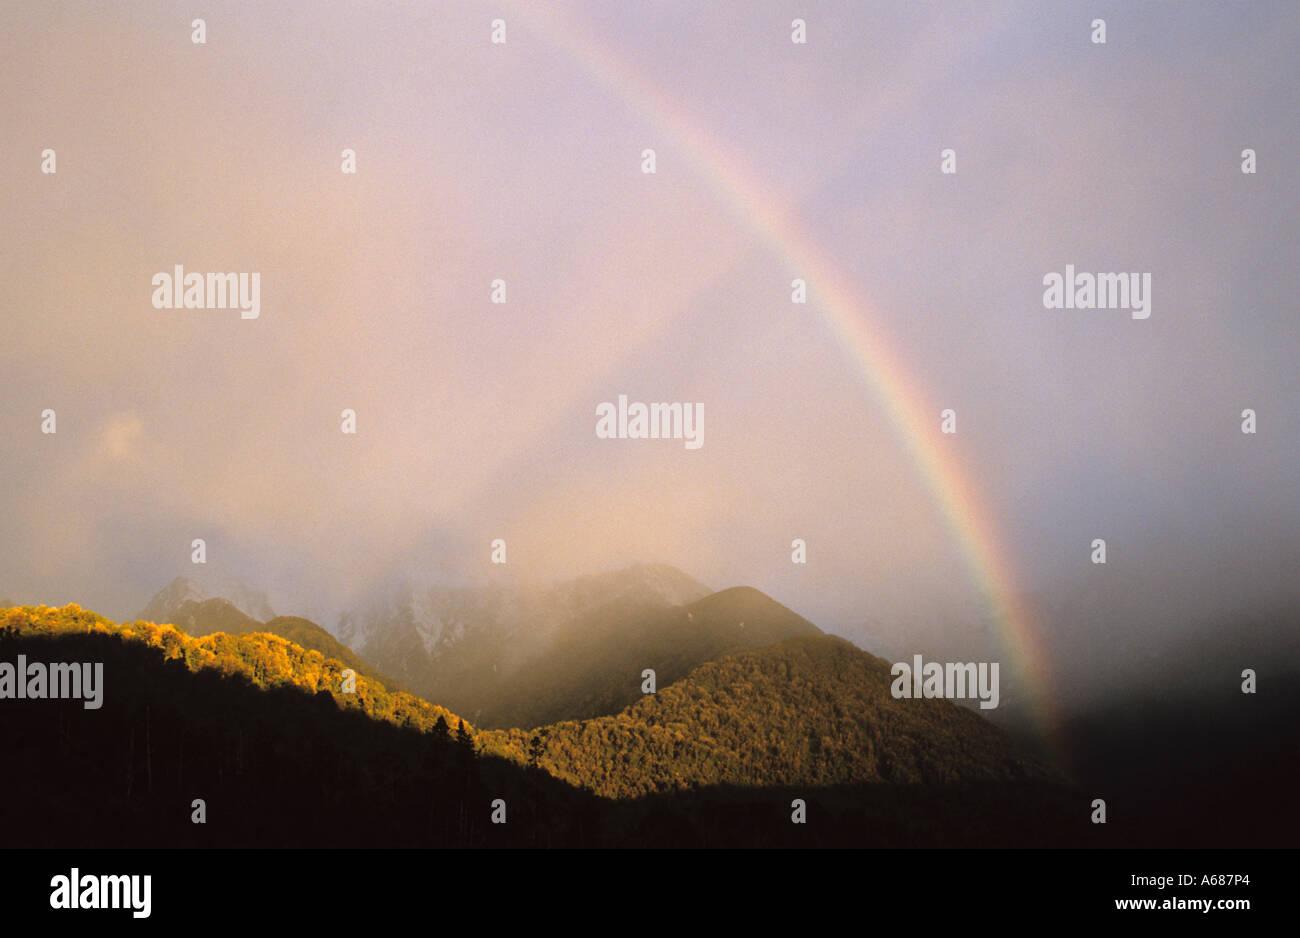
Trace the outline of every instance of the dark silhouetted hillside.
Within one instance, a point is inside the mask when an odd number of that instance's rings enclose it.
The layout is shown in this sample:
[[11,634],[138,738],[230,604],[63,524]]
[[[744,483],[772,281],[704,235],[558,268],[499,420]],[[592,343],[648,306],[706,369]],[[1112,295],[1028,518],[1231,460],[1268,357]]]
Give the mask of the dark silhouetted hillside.
[[[104,664],[103,707],[87,711],[79,700],[6,700],[0,707],[0,745],[11,755],[0,794],[0,820],[8,846],[491,846],[572,841],[591,799],[544,775],[478,756],[451,732],[460,722],[441,708],[358,681],[357,695],[335,693],[337,673],[319,655],[265,634],[192,640],[168,626],[117,628],[79,609],[10,611],[0,623],[0,660],[89,661]],[[496,796],[510,799],[515,826],[491,826],[488,807]],[[192,824],[194,798],[206,802],[206,824]],[[534,810],[542,802],[554,808],[541,815]]]

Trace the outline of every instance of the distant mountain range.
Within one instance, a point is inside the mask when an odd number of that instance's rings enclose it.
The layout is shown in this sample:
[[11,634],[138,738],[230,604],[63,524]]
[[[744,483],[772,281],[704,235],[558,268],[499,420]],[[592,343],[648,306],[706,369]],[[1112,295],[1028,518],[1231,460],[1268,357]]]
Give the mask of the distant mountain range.
[[[380,673],[322,627],[304,618],[293,616],[273,616],[262,622],[226,598],[207,598],[206,592],[195,583],[184,578],[177,578],[152,598],[136,618],[143,621],[173,624],[188,635],[200,637],[222,632],[233,636],[263,632],[279,636],[310,650],[318,651],[367,677],[391,688],[404,690],[400,683]],[[247,588],[237,590],[247,608],[272,611],[265,597]]]
[[[590,685],[589,672],[607,663],[594,653],[571,672],[557,674],[554,660],[573,645],[574,636],[591,632],[598,609],[609,610],[604,620],[618,627],[625,639],[635,642],[642,621],[711,594],[708,588],[670,565],[644,564],[605,574],[577,578],[550,588],[534,589],[497,587],[465,588],[400,586],[377,594],[363,605],[342,615],[335,633],[366,660],[426,698],[440,700],[478,724],[499,725],[512,720],[534,723],[554,712],[570,715],[556,695],[564,700]],[[549,703],[530,706],[525,696],[513,690],[517,679],[539,688],[531,673],[533,664],[560,679],[559,688],[545,694]],[[580,703],[573,715],[585,710]]]
[[698,666],[736,652],[761,648],[790,638],[822,636],[820,628],[751,587],[735,587],[680,605],[670,605],[643,592],[633,592],[599,604],[567,621],[556,630],[550,644],[510,674],[489,705],[482,708],[476,723],[487,728],[526,727],[614,714],[641,699],[644,670],[653,670],[657,687],[664,688],[681,679]]
[[[543,765],[560,779],[614,798],[709,784],[796,784],[906,783],[1051,777],[990,723],[950,701],[897,701],[889,694],[889,664],[823,632],[807,620],[754,588],[736,587],[715,592],[670,565],[642,564],[541,589],[475,588],[399,588],[373,598],[362,613],[345,613],[339,632],[358,644],[356,653],[310,620],[280,616],[261,623],[222,598],[207,598],[195,584],[177,579],[157,595],[144,610],[192,635],[270,632],[336,659],[389,687],[409,686],[422,697],[468,717],[476,727],[504,731],[482,735],[485,748],[514,761]],[[592,756],[596,752],[620,755],[636,767]],[[242,587],[240,596],[256,598],[257,591]]]
[[210,586],[204,586],[194,579],[185,577],[177,577],[155,595],[136,618],[147,621],[166,622],[187,602],[199,603],[212,598],[224,599],[237,610],[252,619],[264,622],[273,619],[276,615],[265,594],[233,578],[219,578]]
[[[527,728],[614,715],[641,699],[648,669],[661,691],[703,664],[796,638],[826,637],[815,625],[752,587],[735,587],[715,592],[683,572],[666,564],[640,564],[606,573],[581,577],[547,588],[397,586],[375,591],[367,602],[341,615],[334,635],[304,617],[257,619],[228,598],[211,596],[198,583],[178,577],[152,598],[138,618],[174,624],[189,634],[271,632],[323,653],[389,686],[403,688],[464,715],[477,726],[492,729]],[[271,609],[263,594],[243,584],[228,584],[246,608]]]

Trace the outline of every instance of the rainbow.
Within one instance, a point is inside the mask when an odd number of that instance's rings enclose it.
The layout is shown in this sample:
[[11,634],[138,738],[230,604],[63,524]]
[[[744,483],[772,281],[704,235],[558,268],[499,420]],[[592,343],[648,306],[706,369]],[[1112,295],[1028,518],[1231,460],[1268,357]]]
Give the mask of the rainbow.
[[939,415],[879,331],[871,329],[870,309],[816,243],[805,234],[775,195],[713,134],[675,101],[668,98],[577,24],[560,20],[558,12],[520,8],[518,16],[616,98],[635,108],[644,120],[688,157],[688,163],[706,178],[735,216],[771,251],[808,283],[808,295],[856,366],[856,370],[888,418],[920,472],[996,622],[1005,648],[1011,653],[1015,680],[1028,694],[1037,733],[1061,768],[1066,768],[1066,751],[1060,736],[1060,720],[1050,686],[1049,658],[1040,628],[1020,599],[1011,558],[973,480],[939,428]]

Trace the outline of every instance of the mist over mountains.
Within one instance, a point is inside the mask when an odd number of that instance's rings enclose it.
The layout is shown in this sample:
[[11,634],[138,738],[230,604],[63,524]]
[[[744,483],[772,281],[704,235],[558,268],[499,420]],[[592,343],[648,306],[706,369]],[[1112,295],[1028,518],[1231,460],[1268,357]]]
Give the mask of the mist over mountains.
[[[364,590],[340,612],[299,616],[313,633],[307,645],[324,649],[326,638],[393,683],[447,704],[479,725],[504,728],[614,713],[640,693],[621,676],[654,666],[662,684],[674,680],[694,665],[726,653],[823,630],[766,596],[772,618],[738,607],[733,614],[723,596],[683,571],[665,563],[643,563],[545,585],[500,582],[460,586],[389,577]],[[1150,590],[1141,569],[1100,568],[1071,588],[1023,595],[1035,625],[1063,651],[1054,654],[1050,689],[1063,716],[1109,709],[1119,700],[1156,691],[1193,698],[1207,686],[1228,686],[1243,667],[1265,667],[1275,675],[1300,671],[1300,600],[1268,592],[1252,598],[1250,581],[1224,585],[1223,602],[1198,613],[1170,605],[1155,632],[1136,620],[1132,597]],[[896,621],[869,612],[851,636],[859,646],[895,662],[921,653],[926,659],[1013,662],[1020,652],[984,608],[942,615],[922,613]],[[137,617],[193,630],[244,632],[277,618],[266,591],[233,577],[201,573],[174,579],[148,601]],[[1000,707],[981,715],[1022,735],[1033,732],[1033,700],[1004,665]]]
[[264,622],[276,616],[265,593],[252,588],[240,580],[230,577],[215,577],[205,578],[203,583],[192,577],[177,577],[152,597],[136,617],[147,621],[170,622],[185,603],[199,603],[216,598],[222,599],[249,618]]
[[[388,678],[485,726],[533,726],[557,720],[614,713],[640,696],[641,671],[651,667],[665,684],[684,676],[692,667],[732,651],[753,648],[800,635],[822,634],[815,626],[755,590],[738,588],[717,593],[680,571],[666,564],[640,564],[603,574],[580,577],[547,588],[502,586],[460,587],[403,585],[374,591],[361,607],[342,613],[333,629],[338,649],[349,650]],[[172,623],[196,636],[222,630],[236,635],[265,628],[282,635],[285,616],[260,621],[249,610],[271,610],[260,592],[236,581],[226,584],[242,602],[213,597],[196,583],[179,577],[152,598],[137,618]],[[330,634],[304,619],[314,630],[305,645],[322,650]]]
[[[757,649],[789,639],[824,635],[816,625],[752,587],[733,587],[716,592],[680,570],[663,563],[642,563],[545,587],[492,584],[477,586],[417,585],[409,580],[375,585],[355,608],[343,612],[328,630],[304,617],[275,617],[261,622],[243,610],[270,608],[257,588],[229,579],[222,584],[242,599],[243,609],[187,578],[178,578],[152,598],[138,618],[174,624],[191,634],[273,632],[348,662],[361,671],[440,703],[485,728],[535,727],[559,721],[613,715],[641,698],[647,668],[660,688],[670,685],[698,666],[736,652]],[[1004,671],[1002,697],[1006,709],[980,713],[986,719],[1018,726],[1020,694],[1009,668]],[[921,653],[951,660],[971,647],[956,643],[911,646],[890,660]]]

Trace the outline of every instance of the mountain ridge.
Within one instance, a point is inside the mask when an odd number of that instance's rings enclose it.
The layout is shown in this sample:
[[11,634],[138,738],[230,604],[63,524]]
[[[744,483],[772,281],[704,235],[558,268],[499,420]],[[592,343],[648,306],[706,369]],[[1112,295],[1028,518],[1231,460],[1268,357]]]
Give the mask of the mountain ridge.
[[241,581],[230,578],[221,579],[211,588],[189,577],[177,576],[154,595],[135,618],[147,621],[161,622],[170,621],[180,607],[187,602],[200,603],[209,599],[222,598],[243,614],[257,621],[264,621],[275,618],[276,614],[265,594],[248,586]]
[[762,647],[789,638],[825,634],[811,622],[750,586],[723,589],[688,604],[664,607],[626,606],[616,601],[596,607],[574,621],[549,646],[525,662],[493,706],[476,714],[476,723],[486,728],[527,727],[614,714],[641,698],[646,669],[653,670],[657,688],[663,689],[704,663],[734,652]]
[[356,672],[395,690],[409,691],[398,682],[380,672],[318,624],[299,616],[275,616],[264,622],[248,615],[223,596],[196,600],[192,582],[179,577],[153,598],[143,611],[163,614],[161,618],[138,617],[136,621],[171,624],[186,634],[198,638],[220,633],[235,635],[262,633],[275,635],[339,661]]
[[534,761],[562,779],[606,797],[623,798],[708,785],[749,785],[938,784],[1035,781],[1064,783],[1055,771],[1031,758],[1007,733],[972,711],[946,699],[900,699],[892,697],[890,664],[838,637],[823,634],[788,639],[763,648],[742,651],[702,664],[658,693],[646,695],[617,714],[584,720],[570,720],[537,729],[482,730],[484,749],[521,761]]

